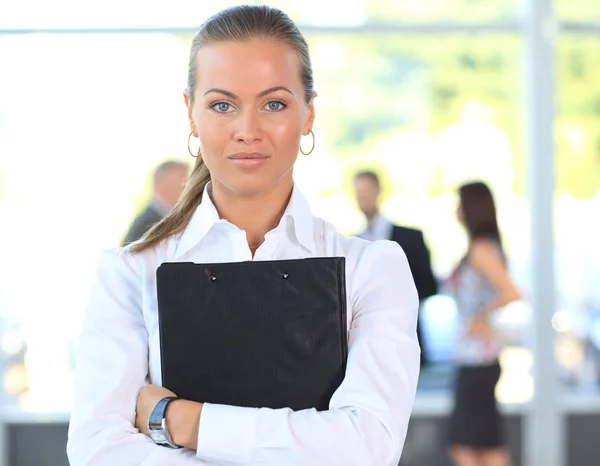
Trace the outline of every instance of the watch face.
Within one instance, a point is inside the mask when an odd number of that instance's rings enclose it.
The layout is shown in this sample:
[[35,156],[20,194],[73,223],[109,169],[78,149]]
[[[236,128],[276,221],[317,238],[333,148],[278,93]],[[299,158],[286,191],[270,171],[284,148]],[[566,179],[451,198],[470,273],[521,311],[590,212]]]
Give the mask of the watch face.
[[150,430],[149,433],[150,438],[156,443],[159,444],[164,444],[168,443],[164,432],[161,428],[161,430]]
[[165,413],[166,407],[172,398],[165,398],[159,401],[150,416],[148,423],[149,436],[156,444],[173,448],[181,448],[181,447],[173,443],[170,437],[166,426]]

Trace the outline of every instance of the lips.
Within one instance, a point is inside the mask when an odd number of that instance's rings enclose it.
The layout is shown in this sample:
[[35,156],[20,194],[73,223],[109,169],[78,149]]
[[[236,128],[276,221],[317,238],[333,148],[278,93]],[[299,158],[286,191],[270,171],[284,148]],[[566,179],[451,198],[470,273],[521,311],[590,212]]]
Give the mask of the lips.
[[240,153],[236,153],[229,156],[228,155],[228,159],[238,168],[246,171],[255,169],[265,164],[265,162],[271,157],[267,155],[262,153],[254,152],[248,153],[242,152]]
[[269,158],[269,156],[265,154],[256,152],[247,153],[243,152],[233,154],[227,157],[232,160],[256,160],[265,159]]

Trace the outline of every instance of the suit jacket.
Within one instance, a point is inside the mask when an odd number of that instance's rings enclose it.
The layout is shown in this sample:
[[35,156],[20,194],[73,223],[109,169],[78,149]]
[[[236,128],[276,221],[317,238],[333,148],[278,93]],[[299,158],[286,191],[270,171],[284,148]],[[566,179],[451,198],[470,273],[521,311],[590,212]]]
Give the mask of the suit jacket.
[[163,215],[150,203],[133,221],[122,243],[123,246],[136,241],[142,237],[152,226],[163,218]]
[[428,249],[425,243],[422,231],[410,228],[398,226],[393,226],[390,239],[398,243],[402,247],[406,254],[420,300],[424,299],[437,294],[438,286],[431,267],[430,254]]

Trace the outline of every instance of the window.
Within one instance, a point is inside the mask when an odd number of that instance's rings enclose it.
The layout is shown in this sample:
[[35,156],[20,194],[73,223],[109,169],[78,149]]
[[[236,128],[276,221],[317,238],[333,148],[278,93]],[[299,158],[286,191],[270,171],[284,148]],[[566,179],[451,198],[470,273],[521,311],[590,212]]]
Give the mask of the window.
[[[166,157],[186,158],[188,126],[181,93],[185,85],[190,35],[154,34],[72,34],[4,36],[0,40],[0,61],[13,70],[0,92],[2,153],[11,154],[0,161],[3,184],[0,222],[20,227],[6,233],[0,246],[3,307],[6,332],[2,345],[8,358],[5,386],[15,404],[30,410],[61,410],[70,407],[74,341],[86,301],[96,257],[101,248],[118,245],[132,215],[145,203],[148,171]],[[388,189],[384,210],[393,220],[425,229],[439,275],[445,276],[464,251],[464,237],[454,218],[454,191],[458,183],[478,177],[489,182],[495,189],[501,209],[502,225],[517,274],[524,271],[528,237],[521,222],[526,220],[519,118],[520,90],[520,41],[502,35],[477,39],[456,35],[444,39],[379,35],[361,37],[310,35],[317,90],[316,152],[298,162],[297,179],[318,212],[349,234],[359,230],[362,220],[352,200],[351,174],[361,166],[377,166],[385,172]],[[439,317],[453,318],[450,301],[436,297],[424,315],[433,351],[440,362],[447,362],[452,335]],[[505,399],[526,399],[527,388]],[[30,283],[36,283],[40,292],[31,293]]]
[[[352,173],[360,168],[375,167],[383,174],[386,188],[383,210],[388,217],[399,223],[424,228],[439,277],[446,277],[465,251],[467,239],[454,217],[456,205],[455,191],[460,183],[477,179],[487,181],[494,189],[513,275],[521,287],[527,288],[529,238],[527,201],[524,195],[524,166],[522,142],[520,41],[503,35],[474,39],[469,36],[454,35],[445,37],[443,45],[432,37],[374,35],[360,38],[319,36],[309,38],[316,75],[317,101],[317,148],[314,155],[300,162],[299,181],[304,172],[311,181],[306,183],[321,215],[333,221],[341,231],[351,234],[361,230],[363,221],[352,201]],[[498,392],[501,401],[524,402],[531,397],[533,390],[530,374],[531,354],[524,347],[524,331],[530,317],[525,303],[519,303],[503,311],[502,319],[508,344],[502,358],[504,373]],[[448,366],[454,335],[454,308],[451,299],[441,296],[430,299],[423,312],[428,351],[438,363],[429,382],[425,372],[421,386],[449,387]]]
[[167,157],[184,157],[187,153],[187,119],[182,97],[187,67],[188,44],[176,36],[168,34],[42,35],[0,36],[0,63],[12,73],[4,74],[0,94],[0,170],[2,176],[2,197],[0,201],[0,224],[14,226],[2,229],[0,248],[0,287],[2,326],[2,347],[7,355],[5,387],[11,400],[25,409],[39,411],[69,409],[71,400],[73,357],[73,340],[78,331],[99,249],[118,245],[132,216],[146,200],[143,196],[149,169]]
[[555,221],[557,292],[557,311],[553,323],[557,336],[557,357],[562,370],[562,376],[567,385],[581,390],[596,391],[600,380],[600,295],[597,283],[600,265],[597,243],[600,233],[600,128],[600,90],[596,84],[600,57],[600,41],[599,37],[579,36],[565,36],[560,40],[558,52],[558,109],[556,131],[557,135]]
[[404,23],[415,22],[454,21],[469,22],[501,21],[515,19],[520,13],[520,2],[515,0],[430,0],[415,2],[408,0],[381,0],[372,2],[366,2],[369,19],[391,22],[391,21]]
[[555,6],[557,15],[560,19],[567,21],[592,22],[600,20],[600,4],[594,0],[556,0]]

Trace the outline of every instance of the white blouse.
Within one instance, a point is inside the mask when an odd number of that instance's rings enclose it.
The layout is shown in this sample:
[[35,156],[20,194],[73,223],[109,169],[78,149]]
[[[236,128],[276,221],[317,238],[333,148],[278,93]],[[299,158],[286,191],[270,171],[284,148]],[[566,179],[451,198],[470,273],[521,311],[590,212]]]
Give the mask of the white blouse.
[[397,244],[389,241],[368,242],[358,238],[345,237],[323,219],[313,216],[304,198],[296,188],[279,226],[269,232],[255,254],[254,261],[346,256],[346,273],[349,352],[345,379],[333,396],[328,411],[236,407],[205,403],[202,410],[197,450],[182,449],[176,450],[156,445],[134,427],[136,402],[139,391],[147,382],[161,386],[161,375],[155,273],[160,263],[177,261],[208,262],[228,262],[252,260],[245,232],[219,217],[209,195],[205,195],[186,229],[152,249],[133,256],[128,247],[112,249],[101,255],[78,346],[75,397],[71,418],[67,451],[71,466],[184,466],[217,465],[397,466],[400,457],[414,400],[419,370],[419,348],[416,336],[418,297],[405,254]]

